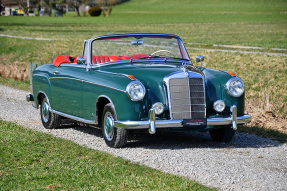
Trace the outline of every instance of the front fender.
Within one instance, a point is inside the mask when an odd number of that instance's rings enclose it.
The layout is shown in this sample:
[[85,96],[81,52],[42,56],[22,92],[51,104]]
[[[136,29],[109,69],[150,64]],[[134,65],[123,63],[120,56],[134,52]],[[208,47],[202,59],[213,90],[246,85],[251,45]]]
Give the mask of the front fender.
[[33,94],[36,99],[34,99],[34,104],[38,109],[39,101],[39,96],[42,94],[46,95],[51,103],[52,103],[51,89],[51,85],[48,74],[44,73],[34,73],[32,78]]

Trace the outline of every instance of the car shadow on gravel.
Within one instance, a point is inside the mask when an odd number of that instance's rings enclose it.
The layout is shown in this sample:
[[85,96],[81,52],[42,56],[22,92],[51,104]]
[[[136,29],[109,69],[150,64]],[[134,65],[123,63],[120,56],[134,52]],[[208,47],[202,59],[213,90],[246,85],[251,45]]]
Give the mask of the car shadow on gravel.
[[[213,142],[210,137],[208,132],[165,132],[159,131],[152,135],[143,132],[141,133],[131,134],[130,139],[126,147],[129,148],[137,148],[160,149],[175,149],[198,148],[254,148],[277,147],[283,144],[278,142],[267,138],[258,137],[258,136],[245,133],[241,133],[237,132],[234,138],[231,142],[227,143],[221,143]],[[73,124],[62,125],[61,129],[71,128],[77,131],[98,137],[103,139],[101,129],[97,128],[87,125],[72,123]]]
[[234,138],[231,142],[227,143],[223,143],[213,142],[208,132],[179,132],[181,133],[175,132],[158,132],[154,135],[143,135],[136,140],[132,140],[126,147],[140,147],[154,149],[174,149],[197,148],[256,148],[277,147],[283,144],[266,138],[259,137],[255,135],[251,135],[246,133],[236,133]]

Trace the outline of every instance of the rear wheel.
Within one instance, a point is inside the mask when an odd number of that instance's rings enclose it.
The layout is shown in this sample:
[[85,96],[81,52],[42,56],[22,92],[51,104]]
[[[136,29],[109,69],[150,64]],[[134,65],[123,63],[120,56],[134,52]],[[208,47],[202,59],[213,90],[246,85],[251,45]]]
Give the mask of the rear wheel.
[[122,128],[115,127],[114,124],[115,118],[115,114],[112,104],[108,103],[104,108],[103,114],[102,117],[102,124],[101,122],[102,128],[102,133],[106,143],[109,147],[118,148],[124,147],[126,145],[128,138],[128,131]]
[[41,105],[40,110],[41,119],[43,126],[47,129],[51,129],[58,128],[61,124],[61,118],[60,116],[49,111],[50,106],[48,101],[46,97],[44,96],[41,101]]
[[223,142],[227,143],[231,141],[233,138],[235,134],[235,130],[233,129],[229,126],[227,126],[217,129],[209,130],[210,135],[213,141],[216,142]]

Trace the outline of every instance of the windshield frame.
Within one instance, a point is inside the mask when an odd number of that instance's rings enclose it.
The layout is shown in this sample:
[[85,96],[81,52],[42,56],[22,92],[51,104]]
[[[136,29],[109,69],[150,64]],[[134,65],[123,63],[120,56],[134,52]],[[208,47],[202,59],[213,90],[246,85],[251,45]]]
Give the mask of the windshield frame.
[[[151,37],[158,38],[172,38],[177,40],[178,42],[178,48],[180,52],[181,56],[181,59],[180,57],[176,57],[174,58],[191,61],[190,57],[182,40],[179,36],[171,34],[159,33],[124,33],[122,34],[116,34],[104,35],[100,36],[90,39],[91,45],[91,49],[92,51],[92,46],[95,41],[102,40],[116,39],[133,37],[133,38],[137,39],[141,39],[146,37],[149,38],[153,38]],[[165,57],[168,58],[168,56]],[[92,57],[92,52],[91,55]]]

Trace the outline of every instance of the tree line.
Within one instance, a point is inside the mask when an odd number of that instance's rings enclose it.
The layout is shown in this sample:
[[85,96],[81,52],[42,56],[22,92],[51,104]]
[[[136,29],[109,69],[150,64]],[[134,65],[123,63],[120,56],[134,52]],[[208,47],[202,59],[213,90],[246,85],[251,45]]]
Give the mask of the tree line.
[[81,16],[85,16],[87,11],[87,7],[90,7],[97,6],[101,8],[105,16],[110,16],[114,5],[120,4],[124,0],[14,0],[14,2],[18,3],[19,6],[23,11],[25,15],[29,15],[29,11],[36,9],[37,10],[37,14],[35,15],[39,16],[40,11],[44,8],[44,12],[51,16],[53,10],[57,12],[62,14],[66,12],[66,7],[71,7],[75,9],[77,13],[78,16],[83,15]]

